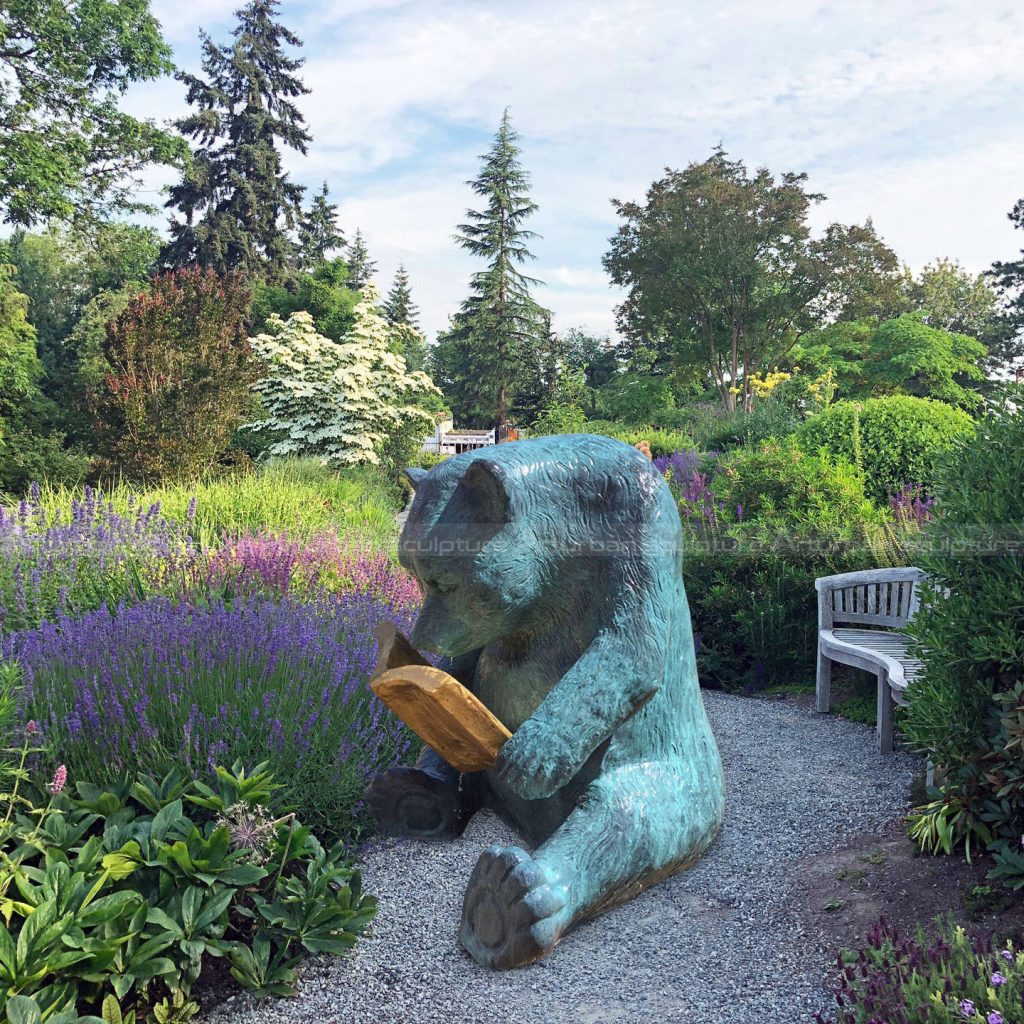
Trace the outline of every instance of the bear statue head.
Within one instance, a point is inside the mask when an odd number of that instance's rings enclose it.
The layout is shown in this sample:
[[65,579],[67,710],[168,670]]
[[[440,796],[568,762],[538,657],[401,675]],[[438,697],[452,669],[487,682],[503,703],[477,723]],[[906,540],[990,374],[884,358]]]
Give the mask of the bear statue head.
[[513,469],[474,453],[445,460],[431,471],[410,470],[406,473],[417,492],[400,543],[400,562],[418,580],[425,600],[411,637],[414,646],[452,657],[466,653],[529,627],[532,617],[542,613],[538,603],[546,560],[529,538],[530,518],[515,514]]

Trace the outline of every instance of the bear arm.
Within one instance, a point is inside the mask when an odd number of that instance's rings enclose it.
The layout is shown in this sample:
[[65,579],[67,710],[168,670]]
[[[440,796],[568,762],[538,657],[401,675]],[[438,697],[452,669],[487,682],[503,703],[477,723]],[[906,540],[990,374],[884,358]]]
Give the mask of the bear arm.
[[645,629],[617,627],[602,634],[545,697],[537,709],[504,746],[496,766],[499,776],[526,800],[547,797],[569,782],[582,768],[592,753],[657,692],[664,665],[667,628],[648,623]]

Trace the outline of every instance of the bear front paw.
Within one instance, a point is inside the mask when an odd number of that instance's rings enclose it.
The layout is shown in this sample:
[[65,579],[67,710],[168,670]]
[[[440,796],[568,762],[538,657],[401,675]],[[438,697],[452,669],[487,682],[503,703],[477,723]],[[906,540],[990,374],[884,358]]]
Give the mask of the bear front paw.
[[503,747],[494,767],[498,780],[523,799],[541,799],[551,796],[574,776],[579,767],[570,756],[568,750],[553,737],[536,730],[530,731],[528,723],[523,725]]
[[491,846],[482,854],[472,874],[465,894],[460,929],[460,939],[467,950],[482,966],[503,969],[524,965],[541,958],[551,951],[564,932],[569,922],[566,891],[553,872],[520,848]]

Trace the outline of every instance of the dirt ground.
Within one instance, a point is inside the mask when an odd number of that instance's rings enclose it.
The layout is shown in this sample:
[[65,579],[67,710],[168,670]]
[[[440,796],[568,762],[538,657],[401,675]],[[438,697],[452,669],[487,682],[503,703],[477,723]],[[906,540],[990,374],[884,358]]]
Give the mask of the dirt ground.
[[[820,946],[830,979],[836,951],[860,948],[866,931],[881,917],[901,931],[912,930],[918,925],[949,914],[968,929],[1018,941],[1024,938],[1024,892],[1010,893],[989,884],[985,877],[993,862],[980,856],[969,866],[962,857],[934,857],[921,853],[906,836],[903,823],[896,820],[879,833],[863,835],[833,854],[800,864],[794,896],[800,908],[807,940]],[[813,692],[799,692],[771,698],[813,707]],[[923,799],[923,778],[908,795],[908,804]],[[855,693],[846,691],[844,678],[834,696],[838,702]]]

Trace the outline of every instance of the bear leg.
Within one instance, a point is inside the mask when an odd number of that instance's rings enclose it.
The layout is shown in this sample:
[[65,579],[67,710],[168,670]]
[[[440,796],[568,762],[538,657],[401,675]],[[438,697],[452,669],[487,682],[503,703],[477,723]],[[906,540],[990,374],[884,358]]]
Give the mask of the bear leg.
[[430,748],[424,747],[414,767],[399,766],[390,769],[371,781],[364,795],[378,831],[385,835],[411,838],[444,840],[458,837],[482,802],[481,777],[476,775],[463,775],[446,763]]
[[465,893],[460,930],[461,943],[481,965],[502,969],[519,966],[546,956],[570,927],[638,894],[645,887],[692,864],[709,846],[721,821],[724,803],[720,776],[713,772],[704,787],[695,782],[695,771],[662,762],[621,766],[592,782],[562,826],[531,855],[517,847],[491,847],[480,856]]

